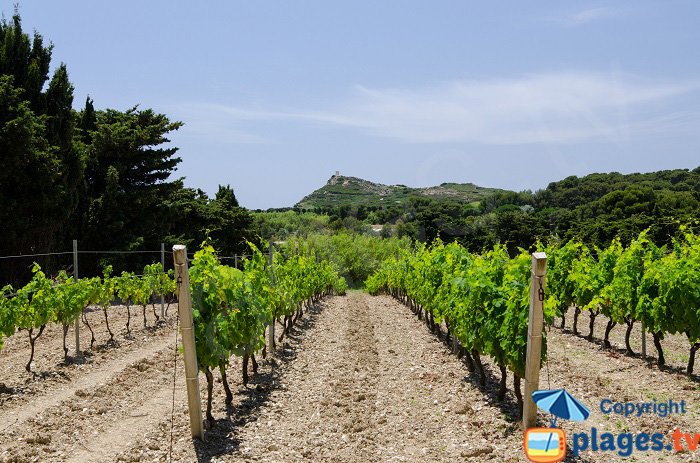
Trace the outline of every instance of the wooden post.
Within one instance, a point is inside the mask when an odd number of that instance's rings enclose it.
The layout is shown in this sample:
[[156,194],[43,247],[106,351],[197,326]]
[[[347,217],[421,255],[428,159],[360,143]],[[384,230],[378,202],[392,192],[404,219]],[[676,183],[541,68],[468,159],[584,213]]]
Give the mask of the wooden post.
[[238,269],[238,255],[236,254],[234,254],[234,268]]
[[203,427],[200,392],[198,377],[199,372],[197,362],[195,339],[193,328],[193,321],[186,247],[182,245],[175,245],[173,249],[175,269],[175,274],[178,284],[178,306],[184,354],[186,380],[190,421],[192,437],[203,439]]
[[[646,359],[647,355],[646,342],[646,329],[644,321],[641,321],[641,350],[642,350],[641,354],[643,359]],[[645,262],[644,258],[645,254],[644,250],[642,250],[641,257],[642,279],[645,271]]]
[[[163,272],[165,272],[165,247],[164,243],[161,243],[161,263]],[[161,319],[165,320],[165,295],[161,293]]]
[[[272,320],[268,330],[268,346],[271,354],[276,349],[275,339],[275,325],[276,321],[273,313]],[[272,240],[269,245],[269,267],[271,283],[274,284],[273,261],[273,245]]]
[[538,252],[532,254],[532,267],[530,297],[529,319],[527,345],[527,351],[525,377],[525,388],[523,412],[523,424],[525,430],[536,426],[537,416],[537,407],[532,398],[532,394],[539,389],[539,379],[540,371],[543,325],[543,308],[547,257],[545,253]]
[[[75,321],[74,327],[75,335],[75,356],[78,357],[81,355],[80,346],[80,321],[81,315],[78,315]],[[74,281],[77,282],[79,278],[78,259],[78,241],[73,239],[73,255],[74,277]]]

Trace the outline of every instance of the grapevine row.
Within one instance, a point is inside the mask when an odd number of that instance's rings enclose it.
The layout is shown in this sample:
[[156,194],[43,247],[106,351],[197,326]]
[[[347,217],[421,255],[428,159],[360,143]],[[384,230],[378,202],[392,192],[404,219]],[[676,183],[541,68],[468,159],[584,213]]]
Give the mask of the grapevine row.
[[232,403],[233,397],[228,383],[226,371],[232,356],[242,357],[244,386],[248,381],[248,362],[252,361],[253,373],[257,373],[256,353],[261,352],[264,358],[267,349],[265,334],[266,327],[274,323],[280,323],[284,328],[278,340],[280,342],[304,309],[330,293],[344,294],[347,288],[345,280],[338,275],[327,261],[318,262],[310,256],[276,253],[271,267],[265,256],[253,245],[251,258],[244,261],[244,271],[221,264],[213,248],[205,243],[200,251],[195,254],[189,274],[192,297],[194,326],[198,365],[207,380],[207,420],[212,424],[213,369],[219,368],[228,405]]
[[616,239],[606,248],[589,247],[581,242],[571,241],[560,247],[553,247],[548,253],[553,268],[548,275],[550,291],[550,302],[556,309],[561,319],[561,328],[565,327],[565,315],[569,307],[574,306],[573,332],[578,335],[578,318],[583,311],[588,312],[590,319],[588,339],[592,341],[594,334],[594,323],[597,316],[602,315],[608,318],[603,341],[604,348],[612,348],[608,336],[617,325],[626,326],[625,345],[628,356],[634,354],[630,342],[630,335],[635,324],[641,322],[651,334],[657,353],[657,364],[662,367],[665,363],[662,341],[668,334],[681,334],[686,336],[690,344],[690,354],[686,372],[693,374],[696,353],[700,348],[700,237],[683,228],[681,235],[673,240],[670,247],[658,247],[647,237],[647,232],[643,232],[625,248]]
[[[155,294],[173,295],[176,289],[172,271],[165,273],[161,264],[157,263],[145,267],[141,276],[125,272],[118,276],[112,276],[112,267],[104,268],[103,277],[86,278],[77,280],[62,270],[55,278],[48,278],[37,263],[32,268],[33,277],[30,282],[21,288],[15,289],[9,285],[2,288],[0,299],[0,349],[3,344],[3,338],[11,336],[18,330],[27,332],[31,349],[29,360],[25,368],[30,373],[37,341],[49,324],[55,323],[63,326],[63,341],[64,359],[68,361],[68,349],[66,342],[69,326],[80,317],[91,333],[91,349],[95,345],[96,338],[86,315],[86,309],[90,306],[97,306],[103,311],[110,342],[114,343],[114,334],[109,326],[108,309],[117,297],[126,304],[128,316],[126,326],[127,335],[130,335],[131,305],[140,305],[143,309],[144,328],[146,325],[146,307]],[[157,323],[160,318],[153,308]]]
[[[388,293],[409,306],[436,333],[443,322],[447,330],[446,341],[452,336],[459,342],[457,349],[471,371],[479,370],[482,386],[486,377],[479,356],[490,356],[501,370],[500,399],[506,394],[507,369],[514,373],[514,391],[521,407],[520,380],[524,375],[530,298],[531,255],[523,250],[512,259],[501,244],[480,255],[472,254],[457,243],[445,244],[438,240],[430,247],[417,243],[415,251],[406,251],[389,260],[365,282],[369,293]],[[609,318],[603,345],[610,349],[609,334],[618,323],[627,326],[626,345],[628,353],[632,354],[629,338],[634,323],[642,322],[652,335],[658,354],[658,365],[665,364],[661,342],[667,334],[686,334],[691,346],[687,372],[692,375],[696,351],[700,350],[700,237],[685,229],[669,248],[655,246],[644,231],[625,248],[617,239],[607,248],[590,247],[578,241],[537,246],[549,256],[544,309],[545,324],[552,325],[555,316],[561,317],[563,328],[568,307],[575,306],[573,331],[578,335],[578,315],[586,310],[591,316],[588,339],[592,339],[595,318],[601,314]],[[543,334],[542,360],[546,357],[546,333]]]
[[[499,245],[481,255],[473,255],[457,243],[444,244],[438,239],[431,247],[416,244],[416,250],[386,261],[381,269],[366,281],[366,287],[371,294],[388,293],[405,303],[421,318],[425,318],[426,323],[433,332],[438,332],[443,321],[447,329],[446,342],[453,336],[459,343],[458,354],[464,357],[470,371],[479,371],[481,384],[485,385],[486,377],[480,356],[487,355],[493,358],[501,372],[499,399],[505,398],[507,383],[507,370],[514,372],[514,390],[521,410],[522,406],[520,382],[525,372],[531,265],[531,257],[525,250],[514,258],[510,258],[504,245]],[[545,306],[545,321],[551,324],[554,314],[551,306]],[[546,336],[543,336],[543,359],[546,353]]]

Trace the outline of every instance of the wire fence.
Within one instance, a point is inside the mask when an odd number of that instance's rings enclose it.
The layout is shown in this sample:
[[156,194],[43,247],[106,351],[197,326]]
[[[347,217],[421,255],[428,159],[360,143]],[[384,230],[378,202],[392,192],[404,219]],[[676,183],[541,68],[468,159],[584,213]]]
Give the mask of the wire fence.
[[[112,255],[121,254],[125,255],[132,254],[160,254],[162,251],[138,250],[119,251],[113,250],[78,250],[77,254],[105,254]],[[69,255],[76,254],[73,251],[66,251],[64,252],[49,252],[43,253],[23,254],[4,256],[0,256],[0,260],[22,258],[46,257],[50,256]]]
[[77,253],[80,254],[139,254],[144,254],[155,253],[160,254],[161,250],[156,251],[142,250],[115,251],[107,250],[78,250]]
[[[77,250],[76,252],[72,251],[23,254],[0,256],[0,260],[7,259],[23,258],[42,257],[64,255],[85,254],[100,254],[117,255],[140,254],[161,254],[162,250],[128,250],[124,251],[116,250]],[[232,256],[217,256],[219,260],[230,260],[252,258],[254,254],[236,254]],[[187,257],[194,256],[195,252],[188,252]],[[269,252],[264,252],[263,255],[269,256]],[[167,250],[165,254],[169,254]]]
[[[123,272],[141,275],[144,266],[153,263],[160,262],[166,271],[173,268],[172,259],[167,259],[164,243],[160,250],[146,249],[140,250],[78,249],[78,241],[73,240],[73,251],[47,251],[24,253],[0,256],[0,287],[6,287],[9,283],[14,287],[21,287],[32,279],[31,266],[32,261],[39,264],[48,277],[53,279],[57,277],[61,271],[65,271],[71,276],[76,276],[90,277],[101,276],[104,268],[109,265],[113,265],[116,276]],[[4,295],[13,297],[16,291]]]
[[[56,251],[0,256],[0,261],[43,258],[59,256],[72,256],[74,260],[70,261],[64,260],[62,265],[54,261],[50,267],[58,273],[58,269],[64,270],[68,270],[69,275],[74,276],[75,272],[75,266],[78,264],[80,255],[89,256],[110,255],[108,256],[129,255],[133,256],[140,255],[161,255],[161,262],[165,271],[172,266],[172,260],[166,257],[166,254],[170,255],[170,252],[166,251],[163,243],[160,250],[82,250],[77,248],[77,242],[73,242],[75,247],[73,251]],[[254,254],[235,254],[228,256],[218,256],[218,259],[238,268],[248,259],[252,258]],[[4,284],[0,287],[10,287],[12,292],[1,294],[6,298],[12,298],[19,294],[13,290],[16,287],[21,287],[20,284],[13,286]],[[186,253],[188,262],[192,262],[195,252]],[[132,274],[133,277],[140,278],[145,275],[134,272],[125,272]],[[263,255],[269,258],[271,253],[266,251]],[[23,281],[29,281],[25,277]],[[99,276],[98,273],[92,276]]]
[[[126,277],[136,279],[142,278],[146,276],[160,276],[168,273],[162,272],[164,273],[151,274],[147,275],[143,274],[133,274],[131,273],[113,276],[112,278],[122,278]],[[71,286],[75,285],[79,283],[80,279],[79,280],[63,281],[54,281],[53,288],[60,286]],[[21,293],[15,292],[10,293],[2,293],[2,297],[3,296],[8,299],[15,297]],[[39,290],[29,290],[22,293],[26,294],[32,294]],[[9,286],[5,286],[6,289]]]
[[0,260],[10,259],[23,258],[46,257],[50,256],[67,255],[71,255],[74,253],[71,251],[64,252],[50,252],[44,253],[28,254],[24,254],[5,256],[0,256]]

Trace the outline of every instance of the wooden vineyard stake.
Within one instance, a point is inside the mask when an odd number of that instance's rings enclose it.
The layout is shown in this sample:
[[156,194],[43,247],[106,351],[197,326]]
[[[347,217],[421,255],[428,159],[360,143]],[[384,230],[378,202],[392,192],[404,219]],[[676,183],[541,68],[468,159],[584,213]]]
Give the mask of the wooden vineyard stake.
[[175,275],[178,285],[178,308],[180,320],[180,327],[183,344],[188,402],[192,437],[203,439],[203,425],[200,392],[198,377],[199,371],[197,362],[196,347],[193,326],[192,306],[191,299],[186,247],[182,245],[175,245],[173,249],[175,269]]
[[[160,296],[161,310],[161,319],[165,320],[165,294],[162,293]],[[165,244],[161,242],[161,261],[162,271],[165,272]]]
[[[645,323],[642,319],[641,326],[641,350],[642,360],[646,360],[647,356],[646,335],[646,328]],[[644,254],[644,250],[642,250],[642,274],[644,274],[645,267]]]
[[532,267],[530,297],[529,319],[527,345],[526,367],[525,374],[525,390],[523,408],[523,429],[528,429],[536,426],[537,416],[537,407],[532,398],[532,394],[539,389],[539,381],[542,346],[544,296],[547,259],[546,253],[538,252],[532,254]]
[[[75,335],[75,354],[76,358],[80,357],[81,353],[80,348],[80,329],[81,315],[78,316],[75,321],[74,327]],[[73,239],[73,258],[74,276],[74,280],[77,284],[79,278],[78,267],[78,241]]]
[[[275,339],[275,325],[276,321],[273,313],[272,320],[268,330],[268,346],[270,353],[274,352],[276,348]],[[269,264],[270,278],[273,285],[274,285],[273,260],[273,244],[274,243],[270,242],[269,247]]]

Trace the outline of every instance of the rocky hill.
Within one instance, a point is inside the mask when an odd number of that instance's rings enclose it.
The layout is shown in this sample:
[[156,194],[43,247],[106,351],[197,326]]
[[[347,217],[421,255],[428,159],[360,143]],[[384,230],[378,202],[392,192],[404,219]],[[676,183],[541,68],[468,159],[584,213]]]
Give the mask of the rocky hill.
[[462,184],[456,183],[444,183],[438,186],[422,188],[414,188],[403,185],[386,185],[372,182],[355,177],[337,175],[333,175],[324,186],[303,198],[294,206],[305,209],[336,207],[345,205],[356,206],[363,204],[367,206],[378,206],[403,203],[411,196],[421,195],[437,199],[453,199],[469,203],[477,202],[487,195],[502,190],[482,187],[469,183]]

